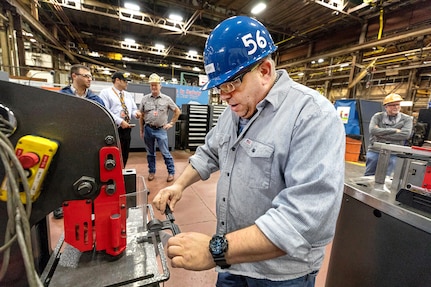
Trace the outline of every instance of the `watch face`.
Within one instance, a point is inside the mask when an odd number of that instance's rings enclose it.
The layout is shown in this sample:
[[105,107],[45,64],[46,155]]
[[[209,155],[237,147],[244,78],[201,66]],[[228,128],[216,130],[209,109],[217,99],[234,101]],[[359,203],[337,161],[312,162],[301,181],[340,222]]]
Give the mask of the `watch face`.
[[209,247],[210,247],[210,252],[214,255],[218,255],[223,254],[226,248],[227,244],[227,243],[224,237],[220,236],[213,236],[213,238],[211,239]]

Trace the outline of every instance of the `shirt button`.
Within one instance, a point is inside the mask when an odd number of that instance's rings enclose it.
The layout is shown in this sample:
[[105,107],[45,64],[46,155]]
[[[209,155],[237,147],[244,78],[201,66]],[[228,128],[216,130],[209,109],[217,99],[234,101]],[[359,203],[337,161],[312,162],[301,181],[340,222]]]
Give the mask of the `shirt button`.
[[227,176],[230,176],[230,174],[231,173],[227,172]]
[[224,197],[222,199],[224,203],[226,200],[226,198]]
[[237,149],[234,147],[232,147],[231,150],[234,151]]
[[223,222],[222,220],[221,225],[223,225],[224,227],[225,224],[224,220]]

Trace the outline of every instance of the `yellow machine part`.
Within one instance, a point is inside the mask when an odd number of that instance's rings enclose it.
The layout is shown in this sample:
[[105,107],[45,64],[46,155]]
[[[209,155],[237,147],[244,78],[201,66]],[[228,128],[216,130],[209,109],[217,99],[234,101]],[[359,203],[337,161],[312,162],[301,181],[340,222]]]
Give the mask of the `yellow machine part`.
[[[24,169],[27,175],[27,179],[30,190],[31,197],[32,203],[39,197],[42,185],[48,171],[53,158],[58,148],[58,143],[52,140],[37,136],[27,135],[19,139],[15,148],[15,153]],[[7,201],[7,177],[5,177],[1,186],[0,193],[0,200]],[[22,202],[26,205],[26,196],[24,190],[20,190],[20,197]]]

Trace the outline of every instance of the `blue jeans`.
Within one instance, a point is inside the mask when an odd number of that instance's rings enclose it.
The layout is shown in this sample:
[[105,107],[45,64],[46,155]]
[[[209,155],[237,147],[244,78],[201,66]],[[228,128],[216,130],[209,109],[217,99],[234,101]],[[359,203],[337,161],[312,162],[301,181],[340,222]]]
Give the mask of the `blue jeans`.
[[[374,151],[368,150],[366,156],[366,169],[364,175],[366,176],[375,175],[376,170],[379,157],[379,153]],[[394,171],[397,157],[396,155],[391,154],[390,157],[387,170],[387,176],[390,176],[392,173]]]
[[314,271],[304,276],[294,279],[283,281],[273,281],[265,279],[256,279],[244,276],[239,275],[235,275],[228,273],[219,273],[217,282],[215,287],[314,287],[316,278],[318,271]]
[[146,146],[148,167],[149,169],[149,173],[156,173],[156,142],[163,157],[169,174],[175,174],[174,160],[172,156],[169,151],[167,131],[162,128],[158,129],[153,129],[146,125],[144,135],[144,141]]

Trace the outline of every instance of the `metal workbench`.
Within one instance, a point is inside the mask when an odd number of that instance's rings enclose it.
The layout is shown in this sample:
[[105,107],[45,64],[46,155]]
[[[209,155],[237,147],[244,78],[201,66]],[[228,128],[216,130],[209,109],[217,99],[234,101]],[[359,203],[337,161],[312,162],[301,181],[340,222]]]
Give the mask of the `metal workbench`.
[[352,287],[356,286],[379,287],[391,286],[408,287],[431,286],[431,214],[404,205],[396,201],[396,191],[391,191],[391,181],[388,177],[383,184],[375,183],[374,177],[362,177],[356,179],[348,180],[345,184],[343,199],[332,248],[326,283],[326,287]]
[[[159,283],[168,280],[170,276],[162,241],[159,235],[152,232],[148,232],[143,224],[143,218],[147,216],[147,212],[144,212],[142,208],[130,208],[128,213],[127,224],[127,247],[124,253],[116,259],[102,252],[86,252],[77,257],[74,251],[70,252],[66,251],[70,248],[65,242],[60,241],[53,253],[47,267],[41,277],[46,286],[52,287],[77,286],[159,286]],[[154,216],[151,205],[147,205],[148,213],[153,219]],[[72,257],[63,259],[62,256],[67,256]]]

